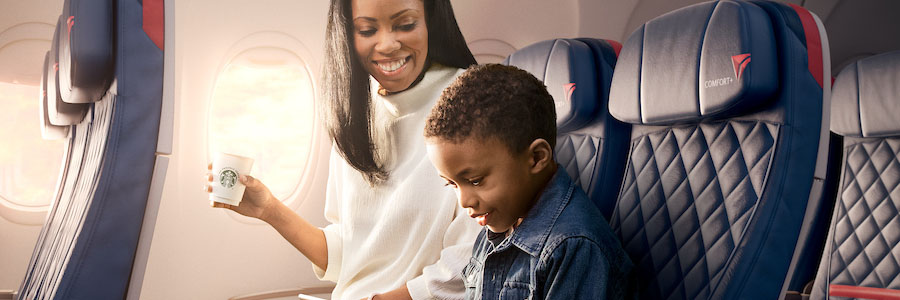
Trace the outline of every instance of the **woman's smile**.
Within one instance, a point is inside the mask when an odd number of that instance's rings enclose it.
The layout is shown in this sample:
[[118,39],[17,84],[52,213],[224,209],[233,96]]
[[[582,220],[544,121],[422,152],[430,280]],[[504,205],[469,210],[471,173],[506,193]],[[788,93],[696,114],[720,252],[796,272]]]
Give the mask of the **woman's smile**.
[[382,60],[372,61],[385,76],[392,76],[397,75],[403,71],[407,65],[407,62],[411,59],[412,55],[397,59],[388,59]]

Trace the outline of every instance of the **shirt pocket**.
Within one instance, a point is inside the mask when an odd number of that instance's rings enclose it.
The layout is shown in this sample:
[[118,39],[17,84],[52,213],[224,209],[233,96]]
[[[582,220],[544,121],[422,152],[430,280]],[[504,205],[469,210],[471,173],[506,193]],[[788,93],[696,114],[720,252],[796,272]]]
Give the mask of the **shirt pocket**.
[[512,282],[504,282],[503,286],[500,292],[500,299],[533,299],[533,295],[531,285],[527,283],[511,281]]
[[480,287],[482,274],[483,274],[483,264],[479,260],[474,257],[472,257],[469,262],[463,270],[462,274],[462,278],[466,289],[466,299],[477,299],[476,295],[478,294],[481,289]]

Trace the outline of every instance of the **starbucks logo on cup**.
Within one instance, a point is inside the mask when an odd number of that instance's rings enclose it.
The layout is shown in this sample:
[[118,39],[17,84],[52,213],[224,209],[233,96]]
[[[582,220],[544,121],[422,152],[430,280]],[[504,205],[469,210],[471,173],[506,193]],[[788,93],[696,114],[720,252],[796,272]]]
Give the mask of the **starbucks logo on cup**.
[[219,181],[222,186],[226,188],[230,188],[234,186],[237,181],[238,175],[237,171],[231,168],[226,168],[222,169],[219,173]]

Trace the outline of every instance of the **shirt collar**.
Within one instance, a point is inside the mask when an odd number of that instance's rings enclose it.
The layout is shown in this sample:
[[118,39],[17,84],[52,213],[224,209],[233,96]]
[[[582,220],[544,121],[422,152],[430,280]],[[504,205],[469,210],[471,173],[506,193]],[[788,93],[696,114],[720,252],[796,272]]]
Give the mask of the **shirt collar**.
[[370,76],[370,84],[371,92],[375,101],[382,101],[388,113],[395,117],[403,116],[415,112],[420,111],[422,107],[433,103],[436,98],[433,94],[437,91],[439,96],[446,85],[457,72],[456,68],[449,67],[436,63],[432,63],[424,73],[424,77],[414,85],[403,91],[382,96],[377,92],[380,86],[377,80]]
[[563,210],[567,205],[576,187],[567,174],[562,166],[557,165],[557,170],[547,185],[542,192],[538,200],[528,213],[519,226],[513,230],[512,234],[509,238],[509,244],[499,246],[500,249],[510,244],[515,246],[532,256],[538,257],[543,246],[553,226]]

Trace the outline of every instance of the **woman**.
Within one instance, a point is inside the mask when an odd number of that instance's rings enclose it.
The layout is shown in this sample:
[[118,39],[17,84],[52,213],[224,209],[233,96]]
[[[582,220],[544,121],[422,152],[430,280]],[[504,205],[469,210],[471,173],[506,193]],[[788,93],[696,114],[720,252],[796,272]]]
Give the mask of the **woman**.
[[449,0],[332,0],[326,34],[326,58],[323,91],[328,104],[324,113],[333,145],[329,168],[325,216],[332,224],[324,228],[314,227],[276,199],[260,181],[249,176],[239,178],[248,188],[239,207],[214,202],[215,207],[225,207],[247,216],[258,218],[268,223],[310,260],[319,279],[338,282],[332,296],[342,299],[398,299],[463,298],[464,288],[459,274],[470,258],[472,245],[479,228],[456,203],[452,190],[447,188],[427,159],[422,134],[426,115],[442,91],[465,68],[475,62],[458,28]]

